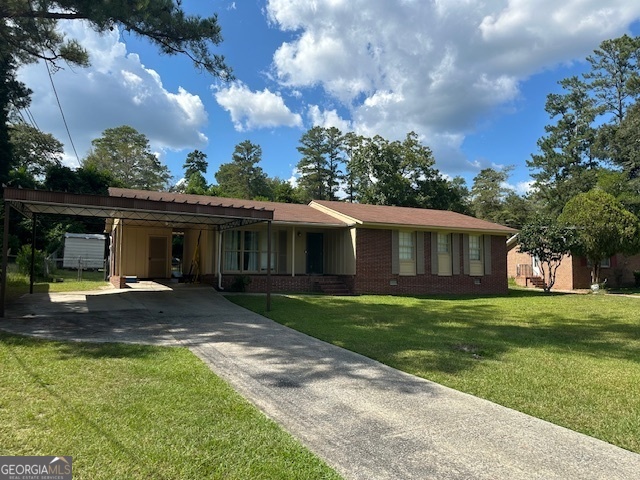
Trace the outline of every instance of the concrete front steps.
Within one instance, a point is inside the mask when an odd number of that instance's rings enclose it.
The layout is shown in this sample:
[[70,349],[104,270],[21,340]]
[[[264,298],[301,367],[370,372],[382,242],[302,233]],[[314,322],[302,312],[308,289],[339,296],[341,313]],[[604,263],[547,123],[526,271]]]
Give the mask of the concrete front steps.
[[341,281],[339,277],[333,276],[319,276],[314,282],[314,290],[322,293],[327,295],[340,296],[345,296],[352,295],[352,293],[343,281]]

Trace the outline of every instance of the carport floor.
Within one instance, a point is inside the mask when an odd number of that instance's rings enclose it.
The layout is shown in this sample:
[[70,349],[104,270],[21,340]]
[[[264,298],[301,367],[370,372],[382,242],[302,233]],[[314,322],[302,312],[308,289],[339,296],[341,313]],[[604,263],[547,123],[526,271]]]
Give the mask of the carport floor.
[[156,287],[142,285],[125,291],[111,290],[65,294],[36,294],[24,297],[7,309],[7,319],[0,319],[0,327],[7,331],[56,339],[107,342],[127,342],[186,346],[222,378],[348,479],[546,479],[639,479],[640,455],[475,397],[399,371],[357,354],[304,335],[236,306],[210,288],[194,286]]

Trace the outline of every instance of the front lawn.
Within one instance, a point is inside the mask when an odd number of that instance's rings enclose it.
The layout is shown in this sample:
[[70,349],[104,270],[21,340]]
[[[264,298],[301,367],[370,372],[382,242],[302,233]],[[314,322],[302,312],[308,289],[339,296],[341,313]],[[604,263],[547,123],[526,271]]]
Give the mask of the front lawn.
[[51,342],[0,333],[0,455],[73,455],[73,479],[340,479],[337,474],[231,389],[187,349],[117,344],[92,344]]
[[[381,296],[339,297],[315,296],[273,296],[272,311],[265,315],[292,328],[364,355],[396,368],[472,394],[640,453],[640,299],[609,295],[546,295],[533,291],[513,290],[507,297],[482,297],[422,298]],[[253,296],[232,296],[229,300],[264,315],[264,298]]]

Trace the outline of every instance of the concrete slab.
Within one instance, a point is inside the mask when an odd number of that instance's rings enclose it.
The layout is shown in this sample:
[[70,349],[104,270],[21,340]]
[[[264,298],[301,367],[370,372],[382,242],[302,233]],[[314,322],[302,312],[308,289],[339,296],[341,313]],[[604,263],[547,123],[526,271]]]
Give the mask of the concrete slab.
[[7,318],[0,325],[4,330],[53,338],[98,341],[118,341],[187,346],[219,375],[348,479],[638,479],[640,455],[486,401],[398,371],[367,358],[301,334],[233,305],[210,288],[181,284],[168,290],[136,289],[118,293],[51,294],[44,298],[33,297],[9,308]]

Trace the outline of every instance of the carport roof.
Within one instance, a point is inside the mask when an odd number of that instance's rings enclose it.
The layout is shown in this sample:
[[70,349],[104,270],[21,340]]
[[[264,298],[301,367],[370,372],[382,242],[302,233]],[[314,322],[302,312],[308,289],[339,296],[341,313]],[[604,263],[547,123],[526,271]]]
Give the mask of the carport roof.
[[187,225],[207,226],[223,230],[254,223],[273,220],[273,210],[240,206],[226,206],[213,202],[190,203],[152,198],[151,191],[148,196],[139,195],[127,196],[77,194],[73,193],[23,189],[4,187],[4,202],[31,219],[34,214],[52,214],[97,217],[108,219],[125,219],[129,224],[136,223],[145,224],[152,223],[181,228]]

